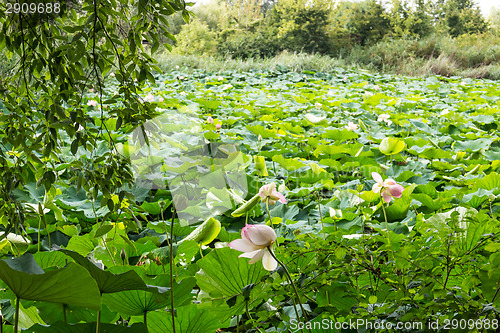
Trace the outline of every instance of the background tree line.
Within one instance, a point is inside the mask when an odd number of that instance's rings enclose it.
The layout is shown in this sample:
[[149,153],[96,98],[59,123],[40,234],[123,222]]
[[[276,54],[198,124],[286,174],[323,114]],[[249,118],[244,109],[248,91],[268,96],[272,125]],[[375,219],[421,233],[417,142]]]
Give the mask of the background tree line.
[[180,17],[171,18],[171,27],[178,38],[174,50],[180,54],[203,54],[227,56],[240,58],[255,57],[271,57],[284,51],[326,54],[334,56],[339,56],[356,46],[371,46],[387,38],[407,38],[420,39],[432,35],[449,36],[453,38],[463,35],[498,31],[500,14],[494,11],[488,21],[482,15],[474,0],[365,0],[360,2],[344,0],[337,1],[321,0],[211,0],[193,8],[197,17],[189,24],[185,24]]

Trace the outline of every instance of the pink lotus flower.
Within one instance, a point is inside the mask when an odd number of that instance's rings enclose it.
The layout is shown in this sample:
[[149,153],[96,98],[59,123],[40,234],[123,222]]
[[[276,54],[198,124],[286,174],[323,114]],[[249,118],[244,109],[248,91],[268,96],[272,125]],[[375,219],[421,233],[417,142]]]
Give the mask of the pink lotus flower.
[[229,243],[230,248],[243,252],[245,252],[238,257],[250,258],[249,264],[252,264],[262,259],[263,266],[266,270],[271,271],[275,270],[277,267],[277,262],[271,253],[273,244],[277,239],[276,234],[272,228],[266,225],[247,225],[241,230],[241,235],[242,239],[235,240]]
[[216,129],[221,129],[221,124],[219,123],[216,124]]
[[273,181],[273,183],[266,185],[265,185],[260,188],[259,195],[262,198],[261,201],[264,202],[268,201],[270,205],[273,205],[278,201],[286,205],[287,201],[283,194],[279,193],[276,189],[276,185]]
[[96,107],[98,104],[99,103],[95,100],[90,100],[87,102],[87,106],[92,106]]
[[144,101],[153,102],[155,101],[155,98],[152,94],[148,94],[144,99],[146,100]]
[[212,117],[210,116],[208,116],[207,121],[208,123],[212,124],[214,121]]
[[404,189],[404,187],[398,184],[392,179],[389,178],[384,182],[380,174],[376,173],[377,172],[372,172],[372,177],[377,182],[373,185],[372,190],[376,193],[381,193],[383,198],[386,203],[389,203],[393,198],[400,198]]
[[350,131],[356,130],[358,129],[358,125],[353,123],[354,122],[348,122],[348,124],[346,128],[348,130],[352,130]]
[[164,102],[164,98],[163,97],[159,97],[158,101],[161,103],[162,102]]
[[382,121],[386,121],[387,123],[388,119],[389,121],[390,115],[386,114],[380,114],[377,120],[378,122]]

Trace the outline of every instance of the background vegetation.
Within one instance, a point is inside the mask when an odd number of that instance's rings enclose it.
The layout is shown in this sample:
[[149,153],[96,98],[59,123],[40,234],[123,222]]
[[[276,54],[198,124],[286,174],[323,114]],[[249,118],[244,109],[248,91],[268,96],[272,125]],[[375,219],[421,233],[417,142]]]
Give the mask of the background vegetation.
[[[474,0],[390,0],[383,7],[380,0],[366,0],[359,2],[342,0],[336,2],[321,0],[312,1],[300,0],[296,1],[286,0],[275,1],[257,0],[212,0],[193,8],[196,18],[189,24],[184,24],[180,16],[171,18],[171,26],[178,41],[173,48],[174,55],[164,55],[158,59],[165,69],[172,65],[194,68],[211,63],[217,62],[217,67],[246,70],[255,66],[265,68],[271,62],[295,68],[298,58],[307,69],[318,70],[329,68],[332,64],[346,66],[354,65],[372,70],[409,75],[456,75],[479,78],[499,79],[500,71],[497,63],[500,58],[499,38],[500,24],[500,12],[494,9],[487,18],[483,17]],[[228,58],[238,60],[227,65]],[[263,59],[275,59],[271,61],[260,61]]]

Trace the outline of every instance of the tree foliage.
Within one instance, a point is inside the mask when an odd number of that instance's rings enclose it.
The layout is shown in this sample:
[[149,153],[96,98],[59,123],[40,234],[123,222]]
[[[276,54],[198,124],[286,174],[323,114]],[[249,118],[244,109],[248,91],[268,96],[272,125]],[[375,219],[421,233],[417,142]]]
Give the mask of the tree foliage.
[[[10,2],[0,3],[0,51],[15,60],[10,77],[4,77],[0,83],[3,94],[0,103],[0,176],[3,180],[0,184],[0,215],[7,217],[2,220],[7,232],[21,233],[27,212],[16,198],[16,190],[32,182],[45,189],[47,201],[43,205],[49,205],[55,191],[54,184],[60,181],[76,184],[78,189],[83,188],[93,202],[98,200],[112,212],[118,207],[111,197],[117,193],[121,202],[126,194],[123,190],[132,179],[132,174],[126,160],[117,152],[113,137],[104,120],[110,117],[116,118],[116,128],[122,127],[126,130],[141,124],[155,115],[155,107],[139,99],[138,95],[146,82],[155,83],[154,73],[159,70],[152,55],[161,45],[161,38],[176,39],[168,30],[168,17],[178,11],[187,22],[190,13],[184,0],[165,1],[121,0],[83,0],[61,3],[58,12],[39,7],[34,14],[8,11]],[[115,96],[105,95],[106,79],[112,72],[119,84],[118,94],[125,98],[118,104]],[[83,97],[90,89],[95,89],[97,102],[94,106],[82,105]],[[67,147],[63,142],[69,137],[72,143]],[[74,158],[64,157],[69,150]],[[144,48],[144,41],[151,45],[150,49]]]

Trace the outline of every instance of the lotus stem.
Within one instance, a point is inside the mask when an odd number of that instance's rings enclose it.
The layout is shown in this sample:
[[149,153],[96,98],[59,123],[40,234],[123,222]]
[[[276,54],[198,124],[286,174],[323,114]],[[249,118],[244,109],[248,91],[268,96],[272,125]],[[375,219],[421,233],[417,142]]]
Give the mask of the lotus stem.
[[[323,217],[321,213],[321,210],[319,194],[320,193],[316,192],[316,196],[318,201],[318,211],[320,218],[320,220],[322,225],[322,229],[324,237],[325,241],[327,237],[326,238],[325,228],[324,226]],[[336,222],[335,225],[336,227]]]
[[[100,325],[101,315],[101,311],[100,309],[97,313],[96,331],[96,333],[100,333]],[[101,295],[102,297],[102,294]]]
[[266,207],[268,214],[268,218],[269,216],[271,228],[275,229],[274,228],[272,220],[270,213],[269,206],[269,200],[267,197],[266,203]]
[[[245,302],[245,307],[248,318],[253,321],[253,319],[249,311],[248,306],[248,299],[246,299]],[[259,327],[255,326],[257,330],[261,333],[263,333]],[[238,325],[237,326],[238,328]]]
[[20,302],[20,298],[18,297],[16,297],[16,303],[15,314],[14,331],[16,333],[18,332],[18,328],[19,314]]
[[386,227],[387,233],[388,243],[390,246],[390,240],[388,224],[385,208],[384,203],[381,197],[381,203],[384,216]]
[[[267,248],[269,252],[270,252],[272,256],[284,269],[286,274],[289,281],[292,286],[300,306],[302,313],[306,319],[307,321],[307,316],[305,311],[302,305],[301,299],[295,284],[287,268],[276,256],[273,252],[270,245]],[[294,304],[294,308],[297,318],[298,321],[301,322],[296,305],[295,301],[292,299]],[[312,330],[308,329],[309,333],[310,332]],[[303,333],[303,328],[302,331]]]
[[148,311],[144,311],[143,319],[145,327],[146,327],[146,332],[149,332],[147,324],[147,315]]
[[[173,333],[176,333],[175,321],[174,300],[174,288],[173,267],[173,231],[175,215],[175,208],[172,208],[172,217],[171,224],[170,237],[169,252],[170,256],[169,260],[170,264],[170,289],[171,309],[172,323]],[[200,249],[201,251],[201,246]]]

